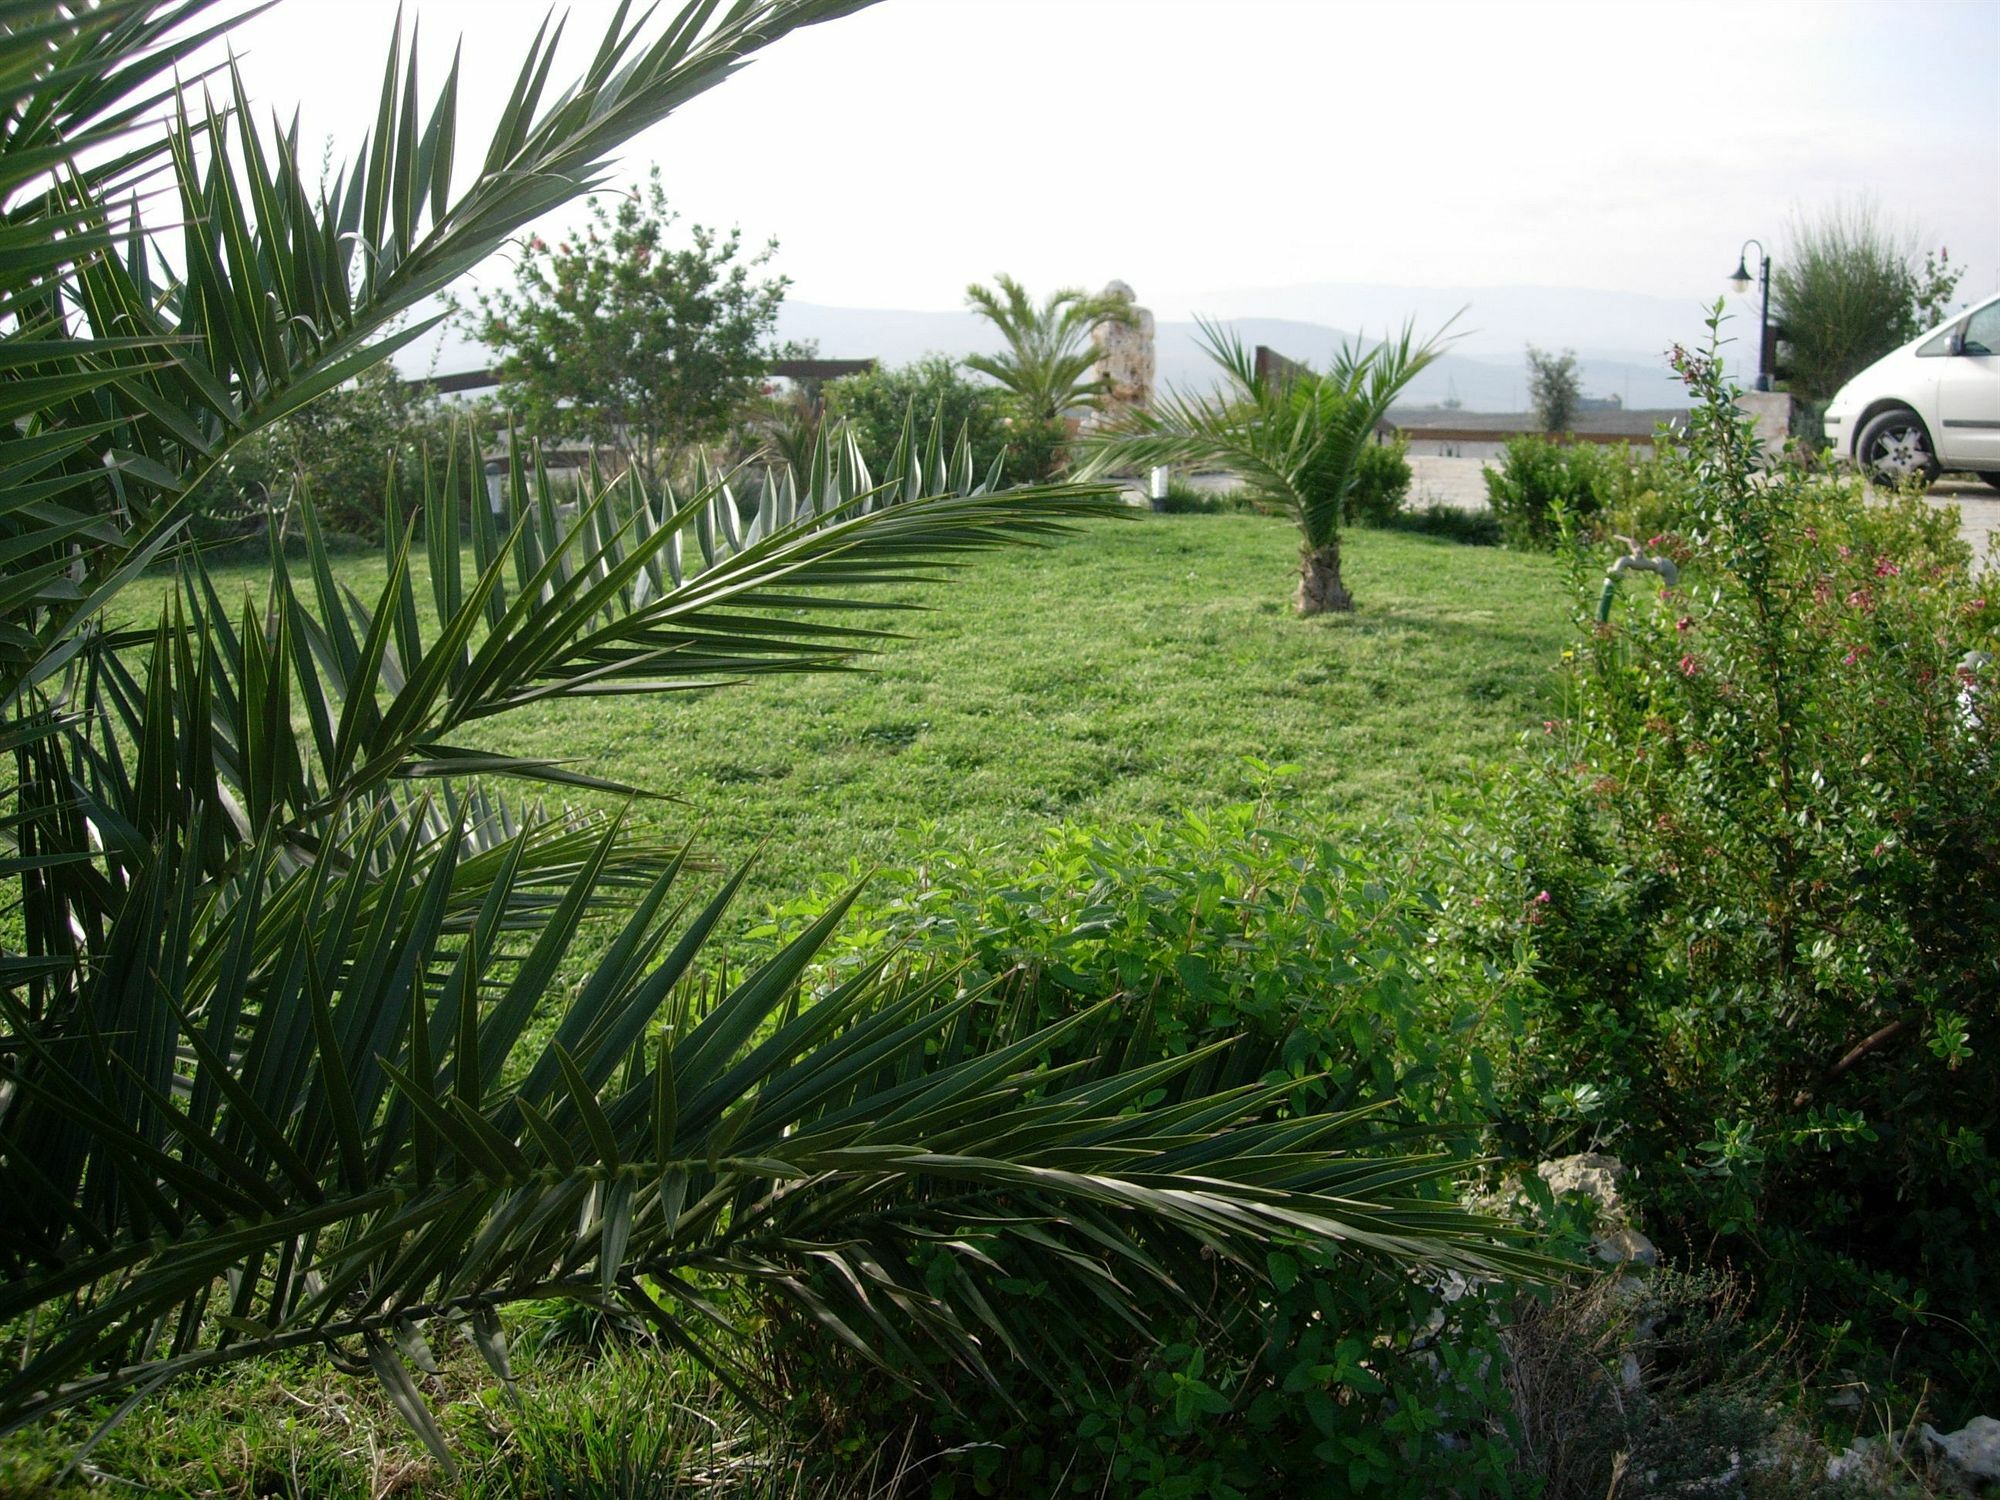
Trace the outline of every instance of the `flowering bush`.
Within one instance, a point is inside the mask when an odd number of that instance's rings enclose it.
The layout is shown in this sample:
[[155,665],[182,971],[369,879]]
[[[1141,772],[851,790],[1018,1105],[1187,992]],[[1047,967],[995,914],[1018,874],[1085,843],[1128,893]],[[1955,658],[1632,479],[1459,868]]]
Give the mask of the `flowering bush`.
[[1750,1267],[1770,1310],[1806,1308],[1852,1367],[1928,1378],[1943,1405],[1997,1397],[2000,1186],[1992,1108],[2000,1077],[2000,781],[1991,654],[2000,612],[1981,589],[1950,513],[1909,497],[1873,504],[1858,486],[1766,464],[1711,355],[1675,352],[1697,404],[1678,477],[1695,499],[1680,588],[1627,583],[1624,604],[1569,652],[1569,713],[1544,725],[1545,754],[1505,794],[1513,833],[1467,911],[1505,952],[1526,941],[1541,963],[1538,985],[1504,1042],[1508,1145],[1522,1154],[1606,1143],[1634,1167],[1670,1247]]

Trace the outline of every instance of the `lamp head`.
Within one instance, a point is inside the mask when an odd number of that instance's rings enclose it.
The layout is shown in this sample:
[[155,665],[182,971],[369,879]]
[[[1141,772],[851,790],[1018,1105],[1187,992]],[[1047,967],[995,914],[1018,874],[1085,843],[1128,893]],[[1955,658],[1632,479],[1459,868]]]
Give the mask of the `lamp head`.
[[1738,294],[1747,293],[1752,283],[1752,277],[1744,257],[1740,255],[1738,267],[1727,279]]

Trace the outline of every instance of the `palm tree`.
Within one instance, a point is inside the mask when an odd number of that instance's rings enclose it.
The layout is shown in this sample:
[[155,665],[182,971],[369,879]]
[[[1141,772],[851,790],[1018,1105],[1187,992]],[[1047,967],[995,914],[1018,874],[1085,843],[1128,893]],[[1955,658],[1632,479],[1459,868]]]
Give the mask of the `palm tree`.
[[1295,606],[1302,617],[1355,607],[1341,575],[1340,529],[1361,456],[1398,394],[1443,351],[1445,331],[1418,345],[1407,324],[1398,338],[1363,351],[1357,341],[1342,345],[1325,374],[1264,372],[1232,329],[1200,319],[1200,342],[1225,376],[1225,389],[1213,394],[1172,393],[1153,410],[1127,413],[1124,429],[1089,441],[1085,474],[1177,464],[1219,464],[1232,470],[1256,502],[1297,522],[1303,543]]
[[1007,342],[1007,351],[999,355],[968,355],[966,365],[995,379],[1009,394],[1010,404],[1030,443],[1042,434],[1053,434],[1053,439],[1033,448],[1042,459],[1035,479],[1046,479],[1058,468],[1062,416],[1072,408],[1094,402],[1106,388],[1103,381],[1089,378],[1098,358],[1089,341],[1092,331],[1105,322],[1128,322],[1132,316],[1128,297],[1089,294],[1077,288],[1059,289],[1037,306],[1021,284],[1003,272],[995,276],[997,291],[976,283],[967,286],[968,306],[994,324]]
[[[779,471],[747,525],[725,479],[650,494],[634,476],[594,490],[570,520],[517,447],[503,515],[474,505],[466,556],[451,498],[469,441],[427,482],[411,525],[391,498],[383,586],[366,600],[341,581],[302,490],[272,520],[304,538],[303,562],[273,545],[268,585],[232,603],[186,539],[188,496],[237,443],[387,356],[423,329],[382,330],[530,221],[599,183],[609,151],[795,28],[858,8],[857,0],[699,0],[647,41],[620,8],[577,84],[548,90],[556,32],[537,35],[471,184],[455,191],[457,74],[429,104],[392,45],[375,128],[356,167],[320,199],[291,130],[259,131],[233,74],[221,109],[164,81],[206,41],[205,0],[111,0],[89,8],[0,0],[0,188],[11,246],[0,271],[0,743],[14,762],[0,854],[20,938],[0,951],[0,1434],[78,1400],[140,1396],[175,1375],[274,1350],[320,1346],[374,1377],[449,1465],[406,1365],[429,1361],[425,1329],[457,1324],[509,1379],[496,1309],[524,1298],[564,1297],[637,1311],[668,1342],[743,1378],[716,1283],[751,1280],[798,1317],[902,1369],[916,1339],[972,1374],[1031,1317],[987,1283],[985,1244],[1019,1240],[1058,1284],[1170,1278],[1174,1250],[1225,1256],[1254,1283],[1267,1241],[1310,1240],[1390,1263],[1525,1267],[1492,1222],[1397,1194],[1450,1163],[1385,1164],[1350,1119],[1279,1120],[1261,1083],[1181,1100],[1189,1059],[1148,1067],[1040,1065],[1106,1018],[971,1025],[982,991],[889,965],[815,985],[812,967],[845,902],[760,966],[730,978],[708,943],[743,875],[703,894],[699,861],[618,816],[549,808],[521,789],[638,791],[575,767],[489,748],[486,722],[542,702],[702,689],[757,673],[838,670],[883,643],[850,614],[857,591],[947,572],[970,550],[1040,539],[1110,503],[1090,485],[997,491],[941,433],[903,443],[878,479],[850,443],[820,442],[803,472]],[[168,257],[129,204],[138,186],[166,196],[181,242]],[[165,602],[146,613],[129,586],[151,564],[172,563]],[[935,1277],[939,1252],[962,1257],[957,1279]]]

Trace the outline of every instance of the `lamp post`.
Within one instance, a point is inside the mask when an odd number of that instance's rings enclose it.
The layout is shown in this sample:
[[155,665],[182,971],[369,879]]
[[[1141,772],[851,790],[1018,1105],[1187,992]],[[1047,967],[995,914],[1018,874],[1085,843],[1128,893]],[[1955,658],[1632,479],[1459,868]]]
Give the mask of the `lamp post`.
[[1739,254],[1739,265],[1728,279],[1739,295],[1747,293],[1753,279],[1748,266],[1747,252],[1753,244],[1758,250],[1760,259],[1761,299],[1757,374],[1754,389],[1768,392],[1772,387],[1772,376],[1769,364],[1769,312],[1771,259],[1759,240],[1752,238],[1745,242]]

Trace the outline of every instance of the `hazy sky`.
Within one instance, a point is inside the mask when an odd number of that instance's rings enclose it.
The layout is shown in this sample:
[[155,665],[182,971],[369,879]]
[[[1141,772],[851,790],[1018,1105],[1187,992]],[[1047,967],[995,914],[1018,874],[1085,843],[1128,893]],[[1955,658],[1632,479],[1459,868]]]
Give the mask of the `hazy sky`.
[[[1788,217],[1858,195],[1969,267],[1963,292],[2000,291],[2000,0],[1571,0],[889,0],[870,11],[798,34],[631,146],[622,171],[629,180],[660,161],[670,195],[688,218],[779,240],[794,299],[851,306],[957,308],[965,282],[1007,269],[1037,288],[1124,278],[1164,317],[1247,311],[1245,290],[1323,281],[1439,286],[1568,285],[1691,299],[1715,296],[1746,235],[1782,251]],[[396,0],[287,0],[236,33],[254,98],[304,113],[304,139],[356,144],[370,121]],[[469,85],[460,156],[473,160],[545,6],[540,0],[410,0],[434,82],[463,32]],[[608,0],[575,0],[569,27],[571,71],[612,10]]]

